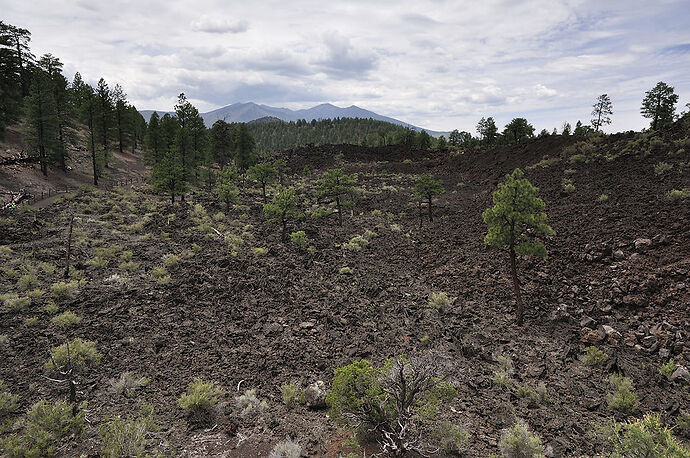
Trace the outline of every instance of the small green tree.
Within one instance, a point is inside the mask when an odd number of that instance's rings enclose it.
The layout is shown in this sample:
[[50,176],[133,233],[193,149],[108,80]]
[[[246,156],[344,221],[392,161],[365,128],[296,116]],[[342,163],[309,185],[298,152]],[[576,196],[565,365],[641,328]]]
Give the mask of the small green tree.
[[297,196],[293,187],[286,188],[279,185],[273,198],[271,203],[264,204],[264,213],[271,223],[281,223],[281,241],[287,241],[287,223],[291,220],[302,218],[302,213],[297,210]]
[[225,203],[226,208],[226,212],[229,211],[230,204],[238,202],[238,198],[239,191],[236,185],[240,175],[235,167],[228,167],[218,172],[217,176],[215,192],[219,199]]
[[58,137],[58,114],[51,81],[43,71],[36,71],[29,95],[25,100],[26,126],[26,144],[38,156],[42,173],[47,177],[47,163],[50,155],[59,148]]
[[345,197],[353,192],[353,188],[356,181],[351,175],[346,175],[341,167],[337,169],[331,169],[326,171],[319,180],[316,191],[316,195],[319,200],[328,200],[334,203],[337,209],[339,225],[342,226],[342,206],[354,206],[353,202],[349,200],[345,200]]
[[[420,174],[413,189],[415,198],[420,201],[424,200],[427,202],[428,212],[428,217],[430,222],[433,221],[432,202],[434,197],[444,193],[445,190],[441,181],[435,179],[431,176],[427,174]],[[421,211],[420,213],[420,225],[421,223]]]
[[547,222],[547,215],[542,211],[546,205],[538,196],[538,189],[534,186],[524,177],[524,173],[519,168],[506,176],[506,180],[498,185],[497,189],[493,194],[493,200],[494,206],[485,210],[483,214],[483,218],[489,228],[484,240],[486,244],[508,251],[516,305],[516,316],[518,326],[523,324],[523,310],[520,293],[520,283],[518,279],[516,267],[516,255],[546,257],[547,253],[545,246],[536,237],[556,234]]
[[664,426],[658,414],[647,414],[641,419],[632,419],[627,422],[612,422],[601,428],[600,434],[605,437],[612,452],[610,456],[615,458],[632,457],[666,457],[671,458],[690,457],[690,448],[686,447],[679,441],[673,437],[672,428]]
[[152,170],[151,178],[154,190],[158,192],[162,192],[170,195],[172,204],[174,204],[176,195],[182,195],[187,191],[188,187],[187,174],[179,156],[174,149],[165,153],[163,157],[155,164]]
[[266,186],[269,184],[274,182],[278,174],[278,171],[272,163],[266,162],[265,163],[257,164],[252,166],[247,169],[247,174],[248,178],[257,182],[261,185],[264,204],[268,203],[267,202]]
[[658,82],[656,86],[647,92],[642,102],[641,113],[644,117],[652,119],[651,124],[652,130],[656,130],[673,122],[673,118],[675,111],[675,105],[678,100],[678,95],[674,93],[674,88],[663,82]]

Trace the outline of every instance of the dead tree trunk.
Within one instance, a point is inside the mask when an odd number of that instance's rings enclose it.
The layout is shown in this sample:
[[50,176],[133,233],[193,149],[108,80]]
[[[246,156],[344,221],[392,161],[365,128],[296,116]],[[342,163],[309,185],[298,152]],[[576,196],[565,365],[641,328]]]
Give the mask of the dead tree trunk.
[[67,279],[69,275],[70,260],[71,250],[71,240],[72,236],[73,228],[74,215],[72,215],[70,219],[68,234],[65,257],[66,259],[64,273],[62,278]]

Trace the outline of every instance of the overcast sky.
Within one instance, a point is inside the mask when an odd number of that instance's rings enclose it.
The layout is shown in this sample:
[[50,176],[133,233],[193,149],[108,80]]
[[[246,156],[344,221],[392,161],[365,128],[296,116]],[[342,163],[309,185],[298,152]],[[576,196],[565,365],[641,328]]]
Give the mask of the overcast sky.
[[197,0],[193,1],[2,0],[2,20],[32,31],[32,48],[37,55],[49,52],[63,60],[68,78],[78,71],[92,84],[102,76],[111,84],[120,83],[138,109],[170,110],[179,92],[184,92],[202,112],[237,102],[254,102],[296,109],[327,102],[342,106],[355,105],[432,130],[474,130],[481,116],[494,116],[500,128],[513,117],[524,116],[539,130],[577,121],[589,122],[592,103],[600,93],[609,93],[614,105],[613,123],[606,131],[641,129],[649,124],[638,113],[643,94],[661,80],[673,86],[680,97],[679,108],[690,102],[690,1],[580,0],[491,1],[398,0],[336,1],[271,0],[231,1]]

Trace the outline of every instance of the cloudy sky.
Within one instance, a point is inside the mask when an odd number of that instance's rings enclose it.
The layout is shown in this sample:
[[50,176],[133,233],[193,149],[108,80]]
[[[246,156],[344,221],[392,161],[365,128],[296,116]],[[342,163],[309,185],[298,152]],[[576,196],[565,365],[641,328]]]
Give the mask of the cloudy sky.
[[690,101],[690,0],[545,0],[523,1],[379,0],[355,1],[255,0],[251,1],[93,0],[2,0],[2,20],[31,30],[34,53],[52,53],[61,59],[70,78],[77,70],[90,83],[103,76],[109,83],[120,83],[138,109],[170,110],[179,92],[184,92],[202,112],[237,102],[253,102],[296,109],[327,102],[342,106],[355,105],[433,130],[474,130],[480,116],[494,116],[500,128],[513,117],[524,116],[539,130],[590,119],[591,105],[599,94],[608,92],[614,104],[614,123],[605,130],[615,131],[644,128],[648,123],[638,114],[643,93],[662,80],[675,87],[681,107]]

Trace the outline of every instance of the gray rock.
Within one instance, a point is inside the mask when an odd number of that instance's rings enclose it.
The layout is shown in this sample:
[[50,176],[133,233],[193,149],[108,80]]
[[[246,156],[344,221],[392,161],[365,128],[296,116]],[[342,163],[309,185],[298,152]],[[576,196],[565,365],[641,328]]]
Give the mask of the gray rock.
[[665,348],[661,348],[659,351],[659,356],[660,358],[665,360],[669,358],[670,354],[670,350]]
[[674,381],[676,380],[690,382],[690,373],[687,368],[683,366],[679,366],[673,373],[671,376],[671,380]]
[[619,249],[613,252],[613,258],[616,260],[623,260],[625,257],[625,255],[623,251]]
[[326,399],[327,391],[326,386],[324,382],[319,380],[309,385],[305,390],[304,395],[305,403],[308,407],[313,408],[321,408],[326,407]]
[[652,245],[652,240],[648,238],[638,238],[633,242],[636,250],[639,250],[647,247]]
[[641,255],[638,253],[634,253],[630,256],[629,260],[633,262],[637,262],[641,259]]

